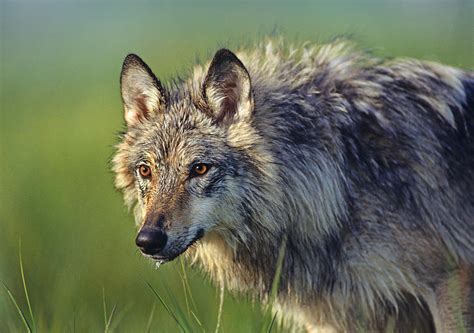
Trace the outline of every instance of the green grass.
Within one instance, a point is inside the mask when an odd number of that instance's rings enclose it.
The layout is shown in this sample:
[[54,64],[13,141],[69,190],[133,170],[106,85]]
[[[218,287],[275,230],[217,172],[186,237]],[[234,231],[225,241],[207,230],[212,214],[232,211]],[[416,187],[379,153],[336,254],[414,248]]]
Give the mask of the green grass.
[[3,285],[7,293],[19,315],[21,320],[24,325],[26,330],[31,333],[32,331],[32,329],[23,311],[18,304],[17,300],[16,299],[13,295],[9,288],[4,284]]
[[[197,58],[206,59],[221,46],[233,47],[277,29],[290,40],[325,40],[336,35],[351,33],[366,47],[383,56],[404,56],[428,59],[466,68],[474,67],[472,39],[473,1],[446,2],[360,1],[295,1],[286,3],[279,1],[184,1],[136,2],[130,5],[123,1],[26,0],[22,1],[1,1],[0,8],[0,280],[0,332],[86,332],[179,331],[179,326],[145,281],[157,292],[177,316],[177,307],[193,331],[214,333],[219,322],[219,332],[258,332],[271,326],[276,329],[274,317],[257,303],[225,293],[221,296],[220,287],[211,285],[205,277],[182,261],[177,260],[157,270],[139,254],[134,245],[134,228],[132,217],[123,206],[121,195],[113,190],[113,176],[109,170],[109,160],[123,124],[118,78],[122,61],[127,53],[135,52],[146,60],[163,82],[178,74],[185,75]],[[18,257],[18,241],[21,237],[21,261]]]
[[[175,322],[177,330],[184,333],[201,332],[205,333],[210,332],[221,332],[221,317],[223,309],[224,297],[224,293],[222,288],[217,315],[217,322],[215,330],[206,330],[201,321],[196,314],[197,308],[194,302],[191,290],[187,281],[187,277],[182,258],[181,261],[182,272],[181,279],[186,301],[186,312],[182,307],[177,300],[180,299],[166,288],[166,292],[160,292],[148,282],[144,282],[169,316]],[[20,240],[19,245],[19,263],[24,294],[26,300],[30,318],[28,318],[18,301],[9,288],[3,283],[4,288],[25,328],[27,332],[32,333],[37,332],[35,321],[29,298],[28,290],[24,272]],[[117,304],[114,304],[110,312],[108,312],[107,307],[105,288],[102,288],[102,300],[104,327],[104,333],[112,332],[114,327],[119,329],[120,325],[115,316],[117,312]],[[276,300],[284,254],[286,246],[286,239],[282,244],[278,259],[271,291],[270,305]],[[275,324],[276,314],[269,317],[271,308],[267,306],[266,315],[261,323],[261,332],[271,333],[279,331]],[[150,332],[154,318],[156,307],[154,302],[147,323],[142,331]],[[76,319],[74,315],[73,321],[72,332],[76,332]],[[189,308],[191,303],[193,308]]]
[[277,260],[275,272],[271,287],[270,295],[267,308],[265,312],[264,319],[264,325],[262,325],[261,333],[267,333],[271,332],[278,314],[275,312],[272,316],[272,307],[275,303],[278,293],[280,282],[281,272],[283,264],[283,261],[286,250],[287,240],[286,235],[282,241],[280,248],[279,253]]
[[28,292],[26,281],[24,273],[23,262],[21,248],[21,238],[18,243],[19,261],[20,271],[23,289],[27,304],[30,316],[30,320],[27,319],[25,314],[19,305],[16,299],[8,287],[4,283],[3,285],[8,295],[15,307],[20,317],[22,322],[25,326],[26,330],[31,333],[36,331],[36,325],[31,305]]

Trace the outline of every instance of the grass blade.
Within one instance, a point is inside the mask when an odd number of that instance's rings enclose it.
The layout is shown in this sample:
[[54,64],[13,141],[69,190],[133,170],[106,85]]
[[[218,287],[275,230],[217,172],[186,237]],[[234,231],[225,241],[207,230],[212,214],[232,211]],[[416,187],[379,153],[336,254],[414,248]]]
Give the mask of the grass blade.
[[[269,320],[270,316],[272,307],[276,299],[278,292],[280,282],[282,266],[283,266],[283,262],[286,250],[287,238],[285,234],[282,240],[282,242],[280,246],[278,258],[277,260],[275,274],[272,283],[271,289],[270,296],[267,309],[264,318],[264,323],[261,330],[261,333],[264,333],[270,329],[273,324],[273,320]],[[269,322],[268,327],[265,323]],[[267,329],[264,328],[267,327]]]
[[104,325],[107,326],[107,313],[105,297],[105,289],[103,286],[102,291],[102,295],[103,305],[104,321]]
[[276,314],[274,314],[270,324],[269,325],[267,331],[267,333],[270,333],[271,332],[273,327],[276,320],[277,314],[277,312],[274,313]]
[[188,315],[190,316],[191,311],[188,298],[188,292],[187,294],[185,279],[183,274],[180,274],[182,285],[184,291],[184,295],[186,307]]
[[156,307],[156,303],[153,303],[152,309],[148,320],[145,332],[148,333],[150,332],[153,319],[154,315],[155,307]]
[[116,304],[115,304],[112,309],[111,313],[106,323],[105,329],[105,333],[107,333],[109,331],[113,316],[114,316],[116,309]]
[[8,287],[2,282],[2,283],[14,305],[22,320],[26,328],[29,333],[32,333],[32,330],[23,312],[19,306],[15,298]]
[[165,288],[165,291],[169,300],[172,304],[173,309],[176,316],[178,318],[185,328],[187,332],[193,332],[196,330],[191,329],[192,325],[190,323],[182,310],[182,309],[177,300],[177,299],[172,293],[170,288]]
[[219,304],[217,320],[216,326],[215,333],[218,333],[220,328],[222,315],[223,310],[224,298],[225,284],[224,280],[221,280],[219,300]]
[[185,328],[178,318],[168,306],[166,302],[164,300],[158,293],[151,285],[150,283],[146,282],[145,282],[152,291],[154,294],[158,299],[168,313],[175,321],[184,333],[185,332],[191,331]]
[[36,332],[36,326],[30,301],[25,278],[22,260],[21,243],[21,239],[19,239],[19,257],[20,269],[23,287],[29,311],[32,323],[32,328],[33,332]]
[[191,314],[197,323],[199,327],[200,327],[203,332],[204,333],[206,332],[201,322],[197,316],[192,310],[191,313]]
[[[191,318],[195,320],[195,321],[201,329],[203,333],[205,333],[205,330],[201,322],[196,314],[197,310],[197,307],[194,300],[188,280],[186,271],[185,269],[184,260],[181,256],[180,259],[180,263],[182,272],[180,275],[181,278],[184,291],[185,301],[188,314]],[[192,305],[192,310],[191,308]]]
[[198,314],[197,307],[192,293],[191,290],[188,280],[186,271],[185,269],[184,260],[181,256],[180,261],[181,267],[183,274],[183,280],[186,288],[185,292],[189,295],[190,302],[193,309],[196,314]]
[[73,325],[72,329],[73,328],[72,332],[75,333],[76,331],[76,313],[74,309],[73,316]]
[[276,299],[279,287],[281,274],[283,263],[284,257],[286,250],[287,237],[285,236],[282,241],[282,243],[280,247],[279,254],[277,261],[276,269],[274,278],[272,282],[271,294],[270,299],[270,304],[274,303]]

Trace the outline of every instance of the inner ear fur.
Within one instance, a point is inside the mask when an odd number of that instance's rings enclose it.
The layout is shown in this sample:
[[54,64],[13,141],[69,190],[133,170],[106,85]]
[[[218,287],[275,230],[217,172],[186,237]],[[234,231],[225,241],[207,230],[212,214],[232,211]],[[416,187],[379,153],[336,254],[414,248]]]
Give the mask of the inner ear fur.
[[123,63],[120,80],[121,88],[121,92],[124,108],[124,116],[127,126],[132,126],[148,118],[151,113],[164,111],[167,103],[167,95],[165,90],[150,68],[140,57],[134,54],[128,54]]
[[248,118],[251,114],[253,110],[253,95],[251,85],[250,75],[245,67],[235,54],[226,49],[221,49],[215,55],[211,63],[203,85],[203,96],[217,122],[227,124],[240,120]]

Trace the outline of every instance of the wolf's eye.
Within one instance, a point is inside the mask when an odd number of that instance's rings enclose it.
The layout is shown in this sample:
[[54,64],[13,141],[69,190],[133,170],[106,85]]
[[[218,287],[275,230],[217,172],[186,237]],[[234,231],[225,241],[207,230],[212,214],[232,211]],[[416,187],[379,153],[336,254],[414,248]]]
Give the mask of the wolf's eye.
[[209,165],[202,163],[196,163],[196,164],[192,166],[191,175],[192,177],[197,176],[202,176],[207,173],[210,167]]
[[145,165],[141,165],[140,167],[139,165],[139,171],[140,175],[144,178],[147,178],[151,176],[151,168],[149,166]]

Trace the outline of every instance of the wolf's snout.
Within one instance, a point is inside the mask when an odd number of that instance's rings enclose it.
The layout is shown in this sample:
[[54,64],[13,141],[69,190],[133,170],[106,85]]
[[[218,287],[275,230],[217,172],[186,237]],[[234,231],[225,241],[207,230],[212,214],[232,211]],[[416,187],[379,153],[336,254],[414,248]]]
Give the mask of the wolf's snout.
[[138,234],[136,238],[136,244],[144,254],[154,255],[160,252],[165,246],[168,238],[166,234],[162,229],[156,228],[143,228]]

